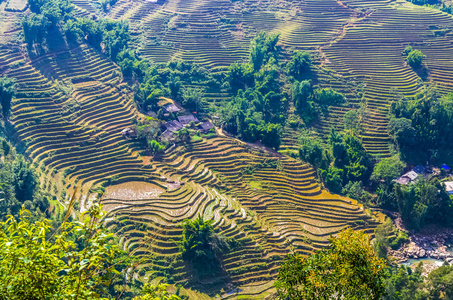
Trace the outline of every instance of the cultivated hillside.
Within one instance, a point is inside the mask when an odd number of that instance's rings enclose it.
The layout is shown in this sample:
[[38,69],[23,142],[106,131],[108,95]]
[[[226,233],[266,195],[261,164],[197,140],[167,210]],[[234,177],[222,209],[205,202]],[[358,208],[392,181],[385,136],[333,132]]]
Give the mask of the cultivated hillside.
[[[406,45],[414,45],[425,53],[429,74],[428,80],[435,84],[440,92],[447,93],[453,91],[453,63],[450,58],[453,53],[452,37],[453,17],[438,10],[414,5],[405,1],[336,1],[330,0],[310,1],[250,1],[199,1],[191,2],[175,0],[152,2],[127,0],[120,0],[106,15],[112,18],[130,20],[137,35],[137,47],[144,56],[157,62],[167,61],[173,58],[189,59],[211,68],[221,68],[241,59],[247,59],[249,43],[256,33],[263,30],[281,34],[280,43],[287,50],[310,50],[319,55],[320,65],[329,69],[330,73],[324,73],[319,79],[321,85],[334,87],[350,95],[349,102],[358,107],[365,107],[367,112],[364,124],[363,143],[368,151],[377,156],[389,155],[387,127],[389,104],[401,95],[414,96],[422,89],[423,81],[405,62],[402,53]],[[318,125],[321,132],[327,132],[331,126],[339,126],[348,107],[333,107],[329,116]],[[88,1],[74,1],[82,9],[102,14],[94,9],[93,3]],[[358,83],[362,83],[359,95],[344,87],[352,85],[356,92]]]
[[[107,187],[102,200],[109,214],[105,223],[120,236],[123,249],[134,250],[142,257],[146,272],[141,279],[156,276],[169,278],[207,292],[216,292],[227,285],[241,287],[243,295],[256,295],[268,291],[285,254],[294,251],[308,254],[327,245],[329,236],[348,226],[372,233],[383,217],[366,210],[354,200],[329,193],[318,183],[313,167],[291,158],[246,144],[222,134],[207,134],[182,144],[176,144],[155,157],[142,155],[134,142],[124,137],[120,132],[144,117],[135,106],[129,82],[124,79],[119,68],[103,54],[86,45],[61,47],[42,55],[30,57],[20,41],[20,21],[25,12],[7,10],[7,1],[0,4],[0,74],[16,79],[17,88],[10,119],[16,141],[41,172],[41,187],[58,194],[58,199],[64,206],[74,191],[83,211],[96,196],[94,190],[102,184]],[[348,103],[341,107],[332,107],[316,126],[321,136],[332,127],[343,128],[342,115],[353,107],[365,107],[362,140],[367,151],[376,156],[389,156],[388,113],[390,104],[402,95],[414,96],[422,90],[424,80],[433,82],[441,93],[453,92],[453,71],[452,16],[433,9],[413,5],[404,1],[248,1],[182,1],[178,0],[156,1],[121,0],[105,12],[94,0],[73,0],[78,16],[102,16],[130,21],[133,33],[133,44],[143,57],[158,62],[180,59],[191,60],[219,73],[233,62],[247,59],[250,41],[259,31],[279,33],[284,56],[292,50],[301,49],[313,51],[320,86],[339,89],[348,96]],[[181,221],[199,216],[213,220],[218,234],[237,240],[242,246],[222,257],[225,273],[216,279],[199,282],[191,278],[191,271],[178,254],[177,240],[181,237]],[[409,43],[426,53],[429,77],[421,79],[405,62],[402,52]],[[205,96],[215,104],[230,96],[225,91],[213,90]],[[284,138],[288,149],[294,147],[297,133],[288,129]]]

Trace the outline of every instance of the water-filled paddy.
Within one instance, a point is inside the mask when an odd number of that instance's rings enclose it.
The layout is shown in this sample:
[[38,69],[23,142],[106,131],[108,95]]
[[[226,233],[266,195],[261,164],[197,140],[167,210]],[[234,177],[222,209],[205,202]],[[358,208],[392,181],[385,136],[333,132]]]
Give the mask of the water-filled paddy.
[[136,181],[131,181],[107,187],[106,192],[104,197],[108,199],[133,200],[146,199],[155,198],[159,196],[165,190],[151,183]]

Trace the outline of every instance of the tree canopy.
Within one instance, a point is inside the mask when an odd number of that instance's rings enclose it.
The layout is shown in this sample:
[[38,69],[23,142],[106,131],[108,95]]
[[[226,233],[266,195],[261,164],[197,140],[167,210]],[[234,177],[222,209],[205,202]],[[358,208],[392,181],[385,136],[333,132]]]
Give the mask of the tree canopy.
[[332,236],[330,248],[322,250],[308,257],[295,254],[288,255],[279,272],[276,285],[280,299],[299,299],[303,300],[314,299],[326,300],[334,298],[360,300],[366,299],[379,300],[385,291],[384,281],[386,269],[385,261],[377,257],[371,245],[367,234],[359,231],[354,231],[349,228],[339,233],[337,238]]
[[447,152],[453,145],[453,96],[452,94],[441,97],[433,90],[428,90],[418,99],[404,99],[392,104],[391,111],[392,115],[389,125],[389,132],[401,153],[403,159],[410,162],[416,163],[425,162],[429,160],[434,162],[442,158],[443,152]]
[[400,176],[405,166],[405,164],[396,156],[385,158],[381,159],[375,166],[373,170],[372,178],[376,180],[383,180],[387,182]]
[[295,51],[290,61],[289,60],[286,66],[286,70],[288,74],[292,76],[299,77],[304,74],[305,74],[310,71],[310,67],[312,62],[311,54],[309,52],[303,51]]
[[34,223],[30,221],[30,212],[23,209],[20,214],[19,222],[12,216],[0,224],[3,229],[0,233],[0,299],[95,299],[105,292],[105,288],[119,272],[118,268],[124,262],[118,260],[122,252],[112,240],[112,234],[107,233],[97,222],[103,216],[100,205],[93,205],[89,211],[82,215],[82,222],[63,222],[58,232],[51,233],[50,221],[46,219]]
[[415,69],[419,69],[422,65],[423,61],[423,59],[427,57],[420,51],[421,50],[415,49],[409,52],[407,56],[407,61],[410,66]]
[[11,107],[11,103],[13,96],[14,98],[15,90],[15,84],[14,80],[5,76],[1,77],[0,78],[0,105],[1,103],[3,117],[6,118],[9,116]]
[[183,232],[182,237],[179,244],[183,259],[191,264],[197,271],[199,276],[205,276],[215,274],[221,272],[220,254],[224,251],[238,246],[238,244],[219,235],[214,232],[213,224],[213,220],[204,220],[200,214],[196,219],[192,220],[185,219],[182,224]]
[[428,224],[451,225],[451,222],[453,214],[453,202],[445,189],[445,185],[443,184],[436,178],[429,180],[419,178],[416,183],[405,186],[399,185],[395,185],[395,193],[399,211],[402,219],[405,223],[407,227],[418,231],[423,225]]

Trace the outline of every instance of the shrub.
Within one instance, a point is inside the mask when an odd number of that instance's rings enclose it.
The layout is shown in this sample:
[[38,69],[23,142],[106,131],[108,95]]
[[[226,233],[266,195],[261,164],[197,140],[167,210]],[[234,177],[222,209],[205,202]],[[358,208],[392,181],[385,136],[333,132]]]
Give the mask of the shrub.
[[296,51],[293,56],[291,60],[287,63],[286,67],[286,71],[287,71],[289,75],[295,76],[299,76],[309,71],[310,71],[310,67],[312,62],[311,54],[305,51]]
[[427,57],[419,50],[411,50],[407,56],[407,61],[410,66],[415,69],[419,69],[422,65],[423,59]]
[[324,89],[319,89],[315,90],[315,102],[322,106],[326,106],[339,105],[345,102],[345,98],[344,95],[339,92],[336,91],[331,88],[322,88]]

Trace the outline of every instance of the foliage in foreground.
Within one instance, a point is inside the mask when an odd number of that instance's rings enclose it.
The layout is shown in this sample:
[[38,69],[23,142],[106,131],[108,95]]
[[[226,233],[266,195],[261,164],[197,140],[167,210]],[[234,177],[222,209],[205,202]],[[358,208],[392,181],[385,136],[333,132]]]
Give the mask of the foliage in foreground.
[[175,295],[171,295],[167,290],[168,284],[160,284],[156,286],[147,284],[145,284],[145,285],[142,292],[142,296],[134,298],[134,300],[181,300],[180,296]]
[[20,213],[20,221],[11,216],[0,225],[3,229],[0,233],[0,299],[94,299],[108,292],[107,288],[120,273],[119,269],[126,261],[120,258],[122,252],[112,240],[113,236],[100,227],[98,220],[104,216],[100,206],[94,204],[89,211],[81,216],[85,219],[81,222],[65,222],[61,225],[60,232],[55,232],[49,236],[51,227],[49,220],[38,221],[34,223],[30,222],[30,212],[24,209]]
[[337,237],[331,238],[331,248],[322,250],[309,257],[303,257],[297,254],[289,255],[281,267],[276,285],[280,299],[305,299],[342,299],[361,300],[365,299],[376,300],[381,298],[385,291],[384,282],[386,267],[384,260],[378,258],[370,244],[368,235],[364,232],[354,231],[350,228],[339,233]]

